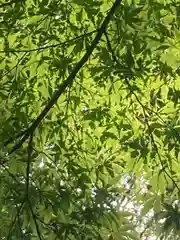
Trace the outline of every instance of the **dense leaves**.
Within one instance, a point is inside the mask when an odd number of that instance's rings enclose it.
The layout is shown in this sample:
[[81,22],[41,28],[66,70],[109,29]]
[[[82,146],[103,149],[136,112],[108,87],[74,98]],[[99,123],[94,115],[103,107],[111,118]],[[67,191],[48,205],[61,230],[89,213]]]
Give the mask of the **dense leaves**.
[[[180,117],[180,87],[179,72],[180,54],[179,50],[180,6],[178,1],[162,1],[158,0],[140,1],[72,0],[68,1],[48,0],[20,0],[0,3],[1,16],[0,21],[0,146],[0,235],[1,239],[125,239],[144,239],[148,236],[156,234],[162,238],[174,239],[179,236],[179,197],[180,187],[179,183]],[[163,235],[165,228],[168,232]]]

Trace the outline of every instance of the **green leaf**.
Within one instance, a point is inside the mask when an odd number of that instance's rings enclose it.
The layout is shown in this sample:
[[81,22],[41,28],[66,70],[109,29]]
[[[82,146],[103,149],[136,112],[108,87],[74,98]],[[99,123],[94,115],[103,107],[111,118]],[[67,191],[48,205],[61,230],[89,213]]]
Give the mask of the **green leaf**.
[[161,207],[161,196],[157,195],[156,199],[155,197],[154,207],[154,211],[158,213],[159,211],[160,213]]
[[149,199],[145,202],[143,207],[141,211],[141,216],[145,216],[153,207],[155,201],[154,197],[153,197]]

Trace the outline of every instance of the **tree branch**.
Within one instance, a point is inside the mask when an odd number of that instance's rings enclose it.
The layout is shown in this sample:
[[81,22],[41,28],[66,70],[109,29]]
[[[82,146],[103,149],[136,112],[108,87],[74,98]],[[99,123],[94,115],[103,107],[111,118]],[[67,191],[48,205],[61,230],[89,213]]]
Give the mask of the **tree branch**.
[[18,150],[31,134],[35,131],[37,127],[50,110],[51,109],[68,86],[72,85],[74,79],[79,71],[87,61],[90,57],[93,51],[94,50],[101,39],[102,35],[104,34],[109,23],[115,11],[120,4],[122,0],[116,0],[106,17],[103,22],[97,34],[92,42],[90,47],[89,47],[84,55],[81,59],[76,65],[73,69],[69,76],[67,78],[58,88],[54,93],[44,109],[36,119],[27,130],[25,134],[17,144],[15,144],[11,151],[10,150],[9,155]]

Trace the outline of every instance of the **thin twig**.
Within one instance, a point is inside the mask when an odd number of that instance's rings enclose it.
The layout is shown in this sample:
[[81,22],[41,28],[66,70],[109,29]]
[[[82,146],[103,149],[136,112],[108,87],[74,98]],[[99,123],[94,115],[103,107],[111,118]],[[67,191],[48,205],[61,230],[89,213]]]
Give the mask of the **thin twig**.
[[44,46],[37,48],[26,50],[27,49],[19,50],[10,49],[8,50],[4,50],[2,51],[1,49],[0,53],[28,53],[36,51],[44,50],[46,49],[53,48],[61,46],[64,46],[69,44],[79,39],[90,35],[97,32],[99,30],[94,30],[88,33],[83,34],[72,39],[68,40],[65,41],[60,43]]
[[53,225],[46,223],[41,219],[39,219],[41,218],[36,216],[36,219],[38,219],[38,221],[48,228],[50,230],[56,234],[57,234],[58,230],[57,231],[57,227],[55,227],[55,224]]
[[36,229],[36,230],[39,240],[42,240],[42,237],[40,232],[38,223],[37,222],[36,215],[34,213],[31,203],[29,198],[28,197],[28,201],[29,207],[32,215],[32,219],[33,218]]
[[14,227],[14,226],[16,223],[18,216],[19,216],[24,204],[25,200],[26,199],[24,199],[17,211],[17,213],[12,222],[8,233],[7,240],[10,240],[11,238],[11,233]]
[[[21,237],[22,240],[23,238],[23,234],[22,225],[20,217],[20,213],[19,212],[17,217],[18,219],[18,224]],[[17,204],[16,207],[18,207]]]
[[27,129],[23,131],[18,134],[14,137],[10,136],[12,137],[8,137],[10,138],[4,143],[4,146],[6,146],[14,141],[14,139],[18,139],[18,138],[23,136],[27,131]]
[[5,170],[14,181],[19,185],[19,182],[15,176],[8,170],[7,166],[5,166],[3,162],[0,162],[0,164]]
[[33,149],[33,145],[32,147],[33,141],[33,134],[31,134],[29,139],[28,148],[28,155],[27,160],[26,175],[26,196],[28,199],[29,195],[29,181],[30,169],[31,157]]
[[26,52],[25,52],[18,61],[16,65],[11,68],[11,69],[4,73],[1,77],[1,79],[7,75],[11,72],[16,68],[17,68],[17,67],[26,55],[28,53]]

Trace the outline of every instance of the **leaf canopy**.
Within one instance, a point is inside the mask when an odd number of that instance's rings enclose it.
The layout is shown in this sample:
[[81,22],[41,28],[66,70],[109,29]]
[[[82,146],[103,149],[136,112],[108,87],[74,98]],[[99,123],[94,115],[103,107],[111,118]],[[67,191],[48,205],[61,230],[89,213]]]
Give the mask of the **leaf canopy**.
[[[180,188],[179,182],[180,118],[180,86],[179,71],[180,53],[179,49],[180,5],[178,1],[143,0],[101,1],[90,0],[86,1],[74,0],[67,1],[49,0],[35,0],[17,1],[1,2],[0,7],[1,14],[0,23],[0,148],[0,235],[1,239],[103,239],[112,240],[145,239],[146,234],[156,234],[166,239],[168,235],[173,239],[179,236],[179,207],[178,203]],[[149,227],[145,228],[152,212],[161,219],[165,218],[164,228],[156,223],[157,231]],[[171,230],[164,236],[161,230],[167,228]],[[137,219],[143,222],[143,231],[139,230],[140,226]],[[132,211],[130,204],[134,206]]]

